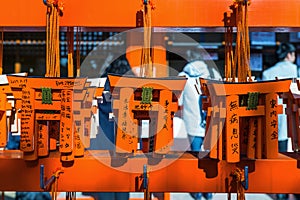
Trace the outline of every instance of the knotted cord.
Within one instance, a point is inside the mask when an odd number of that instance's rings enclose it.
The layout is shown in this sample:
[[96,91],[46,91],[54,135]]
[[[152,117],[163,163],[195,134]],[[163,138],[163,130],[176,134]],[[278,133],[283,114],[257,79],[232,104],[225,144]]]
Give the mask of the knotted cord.
[[251,76],[250,63],[249,65],[250,59],[250,45],[249,41],[248,18],[248,7],[250,4],[250,0],[234,0],[234,3],[232,7],[234,14],[235,14],[234,19],[231,19],[235,24],[237,32],[236,35],[236,45],[235,49],[234,56],[233,55],[232,45],[233,25],[226,27],[225,38],[225,75],[226,81],[230,81],[235,82],[237,77],[239,82],[243,82],[252,81]]
[[74,28],[72,27],[68,27],[67,30],[67,39],[68,55],[68,77],[74,77],[74,66],[73,62],[74,48]]
[[153,77],[153,59],[151,56],[151,12],[154,8],[153,2],[150,0],[142,0],[143,2],[143,14],[144,34],[144,44],[142,50],[141,63],[140,76],[143,77]]
[[46,72],[45,76],[48,77],[59,77],[60,75],[60,61],[59,40],[59,18],[62,14],[63,6],[62,8],[62,3],[59,3],[58,0],[54,0],[56,1],[50,1],[52,2],[47,1],[47,12],[46,21],[47,19],[46,26]]
[[233,57],[233,37],[232,39],[233,32],[233,28],[232,26],[229,26],[225,27],[225,75],[226,81],[229,81],[229,78],[235,79],[236,70],[237,69],[233,67],[235,66],[233,62],[234,62]]
[[55,178],[53,184],[51,186],[51,192],[52,200],[57,200],[57,196],[58,184],[58,180],[60,173],[63,173],[63,170],[60,170],[60,169],[56,171],[52,176],[56,177]]
[[76,77],[79,77],[80,75],[80,52],[81,36],[81,28],[79,27],[77,27],[76,38]]
[[[244,170],[242,170],[238,168],[236,168],[231,174],[233,178],[233,181],[235,181],[237,189],[237,200],[245,200],[245,194],[244,189],[242,183],[245,179],[244,174]],[[228,194],[228,200],[232,199],[231,198],[230,194],[229,196]]]
[[234,61],[235,69],[237,65],[238,73],[238,81],[241,82],[247,82],[248,77],[250,82],[251,80],[251,73],[249,61],[250,61],[250,46],[249,41],[248,20],[248,5],[250,4],[250,0],[249,1],[241,0],[234,0],[234,4],[236,8],[236,13],[237,33],[236,44]]

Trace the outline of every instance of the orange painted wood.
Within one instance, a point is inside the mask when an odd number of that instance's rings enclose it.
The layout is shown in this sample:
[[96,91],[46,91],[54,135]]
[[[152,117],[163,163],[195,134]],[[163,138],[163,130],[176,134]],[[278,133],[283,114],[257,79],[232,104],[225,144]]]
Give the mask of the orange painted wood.
[[[130,153],[138,150],[138,141],[139,133],[138,126],[141,120],[145,120],[149,119],[150,124],[149,129],[150,134],[149,139],[151,143],[154,139],[154,151],[163,154],[169,151],[169,147],[171,144],[173,136],[172,127],[172,113],[175,113],[178,109],[177,99],[179,98],[179,91],[182,91],[185,83],[187,79],[177,78],[172,79],[164,78],[145,78],[109,75],[108,77],[110,81],[112,94],[114,99],[113,103],[114,115],[118,118],[116,142],[117,151]],[[141,91],[143,87],[153,88],[151,103],[141,103],[142,97]]]
[[[300,172],[297,166],[297,161],[300,156],[294,153],[279,154],[277,158],[273,159],[258,159],[254,161],[249,159],[243,159],[237,164],[232,164],[222,160],[216,160],[204,158],[200,159],[189,153],[179,154],[175,152],[170,152],[170,156],[162,159],[157,165],[151,165],[152,170],[149,173],[149,192],[219,192],[226,193],[228,187],[232,181],[231,172],[238,167],[249,166],[249,188],[246,193],[298,193],[300,188],[296,187],[300,177]],[[64,172],[58,179],[58,191],[65,192],[69,191],[88,192],[92,191],[101,192],[135,192],[140,191],[136,180],[142,176],[143,172],[143,165],[148,162],[148,157],[139,155],[133,156],[117,167],[110,166],[106,165],[112,161],[108,151],[90,151],[85,153],[84,158],[76,159],[73,167],[63,167],[61,162],[59,153],[51,153],[49,157],[37,160],[34,165],[27,162],[22,159],[13,159],[1,156],[0,175],[1,176],[0,189],[4,191],[42,191],[39,186],[39,168],[42,163],[45,167],[45,177],[48,178],[59,168],[63,168]],[[121,169],[133,169],[133,171],[119,170]],[[115,160],[119,157],[113,157]],[[99,158],[104,161],[100,162]],[[197,180],[197,185],[194,181]],[[228,180],[227,185],[225,180]]]
[[47,121],[36,121],[37,127],[36,129],[38,137],[37,139],[38,141],[38,156],[48,156],[49,152],[49,139],[48,128],[49,126]]
[[[215,84],[213,84],[213,89],[217,96],[223,95],[240,94],[238,95],[247,94],[250,92],[255,92],[266,93],[275,92],[277,93],[288,92],[292,80],[290,79],[281,79],[283,80],[271,81],[256,82],[238,83],[233,83],[215,82]],[[233,84],[235,84],[235,87],[233,87]]]
[[278,122],[277,107],[278,103],[277,101],[278,95],[275,93],[270,93],[266,95],[265,105],[266,103],[265,110],[266,108],[265,123],[265,130],[264,153],[266,158],[277,158],[278,154]]
[[[56,114],[50,113],[52,114],[48,113],[36,113],[35,115],[35,119],[38,120],[48,120],[46,121],[55,120],[60,120],[60,114]],[[54,110],[52,109],[54,108],[50,109],[50,110]],[[47,110],[49,109],[44,109]]]
[[75,89],[74,94],[74,100],[81,101],[83,101],[87,92],[86,90],[82,90],[76,91]]
[[220,144],[219,142],[218,144],[219,139],[222,139],[222,137],[218,137],[218,128],[219,128],[217,124],[211,124],[210,127],[210,133],[211,135],[212,133],[211,138],[210,153],[209,154],[210,158],[217,159],[218,157],[219,150],[218,148]]
[[82,143],[83,137],[82,139],[83,133],[82,129],[84,129],[80,127],[84,125],[75,125],[74,128],[74,151],[73,153],[75,157],[81,157],[85,154],[84,153],[85,148],[88,148],[88,146],[84,146],[83,141]]
[[237,112],[239,107],[239,100],[238,95],[231,95],[226,97],[226,103],[227,110],[226,117],[226,128],[225,126],[226,132],[226,158],[227,162],[232,163],[239,162],[240,160],[240,140],[239,142],[240,137],[239,120],[240,120]]
[[249,120],[249,131],[248,135],[245,135],[245,137],[248,136],[248,143],[246,144],[247,150],[247,158],[254,159],[255,159],[256,149],[256,140],[258,133],[258,120],[256,118],[252,118],[252,117],[246,120]]
[[207,122],[206,133],[204,143],[204,149],[210,151],[209,156],[211,158],[217,159],[220,153],[218,147],[223,143],[218,143],[219,140],[222,139],[222,136],[218,135],[220,134],[219,129],[220,121],[221,121],[219,117],[219,108],[218,106],[214,106],[212,110],[212,116],[210,116],[208,121]]
[[73,105],[72,107],[73,101],[73,91],[71,90],[62,90],[61,95],[62,96],[61,103],[61,111],[60,130],[60,152],[65,153],[71,153],[73,148],[73,133],[73,115],[72,110],[73,112]]
[[143,86],[145,87],[150,86],[156,89],[170,89],[175,91],[176,90],[182,91],[184,87],[186,80],[186,78],[178,77],[172,77],[172,79],[160,78],[148,78],[134,77],[116,76],[108,75],[109,81],[110,79],[110,83],[114,88],[114,86],[118,86],[134,88],[140,88]]
[[[64,15],[61,19],[60,26],[67,26],[105,27],[136,27],[136,12],[142,8],[141,1],[134,1],[129,3],[121,0],[109,1],[87,0],[83,2],[79,0],[63,0],[64,4]],[[163,1],[154,1],[156,8],[153,12],[152,25],[162,27],[212,27],[223,26],[222,18],[223,19],[224,12],[230,12],[229,7],[233,1],[219,0],[212,1],[200,0],[189,0],[185,1],[177,0],[165,0]],[[300,2],[296,0],[289,0],[288,3],[284,0],[257,0],[250,3],[249,10],[249,26],[280,27],[300,27],[300,21],[299,13],[300,6]],[[42,1],[32,0],[23,1],[19,0],[1,1],[0,12],[0,26],[9,27],[45,27],[46,21],[46,7]]]
[[6,107],[7,101],[6,94],[2,93],[0,93],[0,147],[5,147],[7,143],[7,132],[8,134],[7,126],[6,111]]
[[7,93],[11,93],[12,91],[10,86],[8,85],[1,85],[0,88],[1,88],[1,92],[7,94]]
[[[53,90],[57,89],[59,90],[66,89],[70,89],[74,90],[79,89],[83,89],[86,81],[86,78],[75,78],[77,79],[71,78],[48,78],[50,79],[46,81],[42,81],[46,79],[42,78],[44,79],[36,78],[31,78],[27,80],[30,81],[31,81],[31,87],[32,87],[36,89],[44,88],[42,87],[50,88]],[[38,85],[37,82],[37,81],[40,81]]]
[[94,94],[95,99],[96,98],[102,96],[102,91],[103,93],[104,88],[96,88],[96,90]]
[[[61,130],[63,130],[63,137],[59,139],[64,142],[59,144],[68,150],[62,150],[62,160],[70,160],[74,159],[74,156],[82,156],[83,154],[84,148],[80,150],[80,154],[72,152],[73,147],[79,147],[78,143],[73,143],[73,113],[80,113],[77,120],[82,121],[81,134],[83,140],[85,135],[85,146],[89,148],[89,140],[87,141],[88,134],[84,134],[84,130],[89,127],[89,120],[84,118],[90,118],[91,112],[89,108],[91,109],[91,102],[86,102],[92,99],[94,90],[94,88],[83,88],[86,86],[86,78],[70,79],[72,78],[36,78],[9,76],[8,79],[10,85],[13,89],[14,94],[22,93],[22,87],[27,86],[37,92],[33,96],[35,109],[39,111],[35,115],[36,120],[48,121],[51,125],[55,125],[57,121],[61,121]],[[42,102],[42,96],[41,89],[42,87],[47,88],[51,88],[52,98],[52,104],[46,104]],[[52,128],[50,125],[52,136],[50,136],[50,149],[54,151],[57,147],[56,143],[59,138],[54,132],[60,133],[62,131],[56,130],[56,126]],[[56,111],[56,113],[50,113],[46,111]],[[77,94],[73,96],[73,91]],[[83,142],[79,141],[80,145]],[[57,113],[58,110],[61,113]],[[21,105],[20,109],[22,109]]]
[[75,155],[74,151],[70,153],[61,153],[61,156],[60,157],[61,161],[66,162],[73,162],[75,157]]
[[45,104],[41,102],[43,101],[35,101],[35,105],[36,109],[45,110],[61,110],[61,105],[62,105],[60,101],[52,101],[52,104]]
[[[171,112],[175,110],[171,108],[172,106],[172,101],[171,103],[172,97],[172,91],[168,90],[161,90],[160,93],[160,97],[159,104],[157,105],[159,108],[153,109],[158,110],[157,123],[157,127],[156,131],[154,147],[155,151],[155,153],[164,154],[165,154],[170,151],[171,147],[173,143],[173,124]],[[152,123],[150,121],[150,126]],[[154,127],[156,124],[153,124]]]
[[[88,131],[86,131],[86,128],[88,128],[89,130],[92,107],[90,106],[86,108],[83,107],[83,102],[76,99],[75,100],[73,103],[73,108],[74,112],[73,113],[74,121],[76,129],[76,133],[77,133],[79,138],[81,141],[76,142],[76,145],[74,146],[82,146],[82,148],[89,148],[90,146],[90,135]],[[91,94],[92,96],[94,95],[92,94]]]
[[[224,137],[222,133],[222,129],[221,131],[220,128],[218,130],[219,135],[218,133],[218,145],[217,149],[218,153],[218,159],[221,160],[223,159],[223,155],[225,155],[227,154],[223,152],[223,142],[224,144],[223,139]],[[220,120],[219,125],[220,126],[218,127],[223,127],[224,121]]]
[[238,112],[238,113],[240,117],[255,116],[261,116],[265,115],[265,107],[263,106],[258,105],[257,108],[258,109],[251,110],[247,110],[247,107],[246,106],[242,107],[239,107]]
[[21,124],[21,132],[20,145],[20,149],[25,152],[29,152],[36,151],[34,147],[36,142],[34,138],[35,134],[35,123],[34,114],[35,112],[34,108],[34,104],[31,103],[34,102],[34,89],[27,88],[23,88],[22,93],[22,98],[23,96],[22,103]]
[[116,141],[116,151],[122,153],[131,153],[136,151],[137,149],[138,139],[138,135],[137,120],[135,120],[133,114],[132,110],[133,106],[130,102],[133,102],[134,95],[133,94],[134,90],[131,88],[121,88],[120,91],[120,98],[119,105],[113,105],[114,109],[118,108],[118,115],[114,115],[118,117]]
[[90,146],[90,138],[91,122],[91,110],[92,109],[88,110],[90,114],[89,117],[84,118],[83,134],[84,138],[83,136],[83,141],[82,141],[85,148],[89,148]]
[[223,135],[223,128],[225,123],[226,123],[225,119],[226,115],[226,108],[224,106],[225,102],[224,102],[217,97],[213,97],[217,100],[219,99],[219,103],[218,102],[219,107],[218,120],[219,118],[218,137],[218,159],[221,160],[224,158],[222,157],[226,155],[226,151],[224,151],[223,144],[225,147],[226,143],[225,141],[224,141],[226,137],[224,133]]
[[300,104],[298,92],[299,92],[299,80],[297,80],[296,83],[292,83],[290,90],[290,92],[283,95],[284,103],[286,103],[287,107],[286,106],[286,111],[288,126],[288,137],[291,137],[292,141],[292,149],[297,152],[300,146],[300,132],[299,128],[300,120],[299,115],[300,111],[299,106]]
[[261,159],[262,157],[263,148],[262,146],[263,130],[264,126],[263,128],[263,118],[261,117],[257,117],[257,128],[258,132],[257,130],[256,141],[256,146],[255,155],[257,159]]

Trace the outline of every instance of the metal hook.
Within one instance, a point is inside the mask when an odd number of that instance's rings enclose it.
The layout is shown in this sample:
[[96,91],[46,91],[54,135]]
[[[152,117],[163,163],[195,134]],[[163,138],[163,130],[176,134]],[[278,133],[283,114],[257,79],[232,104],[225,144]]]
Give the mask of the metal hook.
[[149,200],[151,199],[151,195],[149,191],[149,177],[147,165],[145,164],[143,167],[143,182],[144,198],[145,200]]
[[148,189],[148,178],[147,165],[144,165],[143,168],[143,189]]
[[242,181],[242,185],[246,191],[247,190],[248,190],[249,181],[248,176],[248,166],[245,166],[244,169],[244,181]]
[[45,180],[44,173],[44,165],[40,165],[40,188],[45,190],[50,185],[54,182],[59,175],[59,174],[63,172],[62,170],[58,170],[50,177],[51,178],[47,180],[45,184],[44,178]]
[[50,6],[49,2],[47,1],[49,0],[43,0],[43,2],[46,6]]

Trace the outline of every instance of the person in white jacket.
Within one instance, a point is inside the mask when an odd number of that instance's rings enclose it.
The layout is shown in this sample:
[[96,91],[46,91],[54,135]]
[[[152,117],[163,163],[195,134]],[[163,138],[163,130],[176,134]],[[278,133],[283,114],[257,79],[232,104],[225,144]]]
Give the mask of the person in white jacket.
[[[189,62],[178,75],[181,76],[187,77],[187,81],[184,89],[180,99],[179,100],[179,105],[183,106],[182,114],[182,118],[185,125],[187,134],[190,142],[190,147],[192,151],[200,151],[205,135],[205,118],[203,114],[201,102],[201,90],[199,77],[209,79],[221,80],[222,78],[218,72],[216,68],[212,67],[209,68],[207,64],[200,59],[200,55],[195,52],[190,52],[190,54],[195,54],[189,56],[192,57]],[[207,199],[212,199],[212,193],[190,193],[192,197],[196,200],[201,200],[202,196]]]

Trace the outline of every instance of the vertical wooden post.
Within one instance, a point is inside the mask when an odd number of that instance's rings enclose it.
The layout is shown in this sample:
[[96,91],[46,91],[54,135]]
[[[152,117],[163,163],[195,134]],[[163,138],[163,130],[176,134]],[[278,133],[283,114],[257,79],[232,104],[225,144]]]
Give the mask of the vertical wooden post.
[[74,154],[73,150],[74,144],[74,134],[73,113],[73,90],[63,89],[61,92],[61,111],[60,132],[60,147],[59,149],[62,154],[61,159],[64,161],[69,161],[74,159]]
[[267,95],[266,93],[265,108],[265,121],[266,119],[265,128],[265,133],[266,137],[265,146],[264,150],[266,159],[267,158],[277,158],[278,156],[278,114],[277,110],[278,104],[278,95],[275,93],[268,93]]
[[240,160],[240,143],[239,138],[240,140],[239,133],[239,117],[238,113],[239,105],[239,100],[238,95],[228,95],[226,101],[227,112],[226,115],[226,158],[227,162],[232,163],[241,161]]
[[251,159],[254,159],[256,154],[256,140],[258,133],[258,120],[256,118],[252,117],[250,117],[249,120],[249,130],[248,134],[247,151],[247,157]]
[[261,159],[262,157],[262,145],[263,127],[262,123],[263,121],[263,117],[259,117],[255,118],[257,119],[257,126],[256,143],[256,147],[255,154],[257,159]]
[[38,141],[38,156],[48,156],[49,152],[49,130],[48,132],[49,125],[49,121],[43,121],[39,120],[41,121],[36,121],[37,125],[37,129]]
[[118,112],[117,126],[116,145],[116,151],[120,153],[132,153],[136,151],[138,143],[138,125],[139,124],[135,123],[133,113],[131,108],[130,110],[130,104],[133,100],[134,95],[134,92],[132,88],[121,88],[120,91],[120,98],[119,102],[120,106]]
[[1,92],[0,95],[0,147],[5,147],[7,142],[7,132],[6,115],[6,105],[7,101],[6,94]]
[[25,152],[30,152],[34,151],[34,134],[35,130],[34,109],[34,104],[35,100],[34,99],[35,93],[34,89],[30,89],[26,87],[27,88],[23,88],[22,93],[22,104],[21,125],[21,132],[20,145],[20,149]]
[[166,154],[170,149],[171,142],[173,141],[172,126],[171,112],[172,96],[172,91],[165,90],[161,90],[160,93],[160,103],[155,105],[162,107],[160,106],[164,106],[163,107],[162,109],[158,109],[157,132],[155,139],[155,153],[164,154]]

